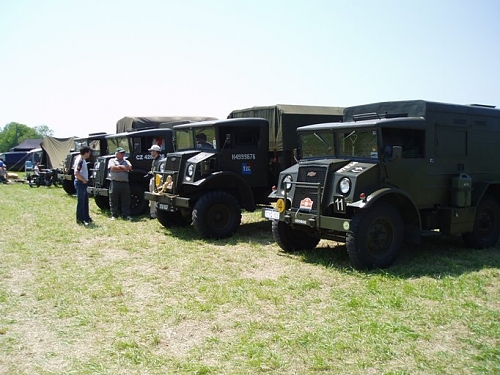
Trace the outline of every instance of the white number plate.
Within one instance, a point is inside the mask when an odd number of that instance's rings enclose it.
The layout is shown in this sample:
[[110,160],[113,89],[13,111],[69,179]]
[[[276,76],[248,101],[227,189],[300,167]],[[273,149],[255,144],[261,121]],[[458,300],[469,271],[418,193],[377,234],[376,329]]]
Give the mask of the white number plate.
[[165,204],[158,204],[158,209],[168,211],[169,209],[169,205]]
[[278,211],[274,210],[265,210],[264,213],[265,218],[273,220],[278,220],[280,215]]

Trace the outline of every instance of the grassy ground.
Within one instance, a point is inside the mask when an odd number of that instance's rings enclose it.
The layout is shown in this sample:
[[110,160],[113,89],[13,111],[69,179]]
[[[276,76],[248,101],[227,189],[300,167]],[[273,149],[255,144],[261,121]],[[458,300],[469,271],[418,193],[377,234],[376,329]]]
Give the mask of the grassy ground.
[[69,196],[60,188],[32,188],[20,183],[0,186],[0,221],[2,229],[0,240],[0,374],[409,374],[500,374],[500,248],[477,251],[466,249],[459,238],[425,238],[421,246],[407,248],[393,268],[382,271],[358,272],[351,268],[343,245],[322,241],[318,249],[304,254],[283,254],[273,242],[269,223],[260,219],[260,212],[243,214],[244,223],[235,237],[226,240],[207,241],[197,238],[192,227],[165,229],[156,221],[140,218],[132,222],[112,221],[91,202],[91,214],[96,224],[91,228],[75,225],[76,198]]

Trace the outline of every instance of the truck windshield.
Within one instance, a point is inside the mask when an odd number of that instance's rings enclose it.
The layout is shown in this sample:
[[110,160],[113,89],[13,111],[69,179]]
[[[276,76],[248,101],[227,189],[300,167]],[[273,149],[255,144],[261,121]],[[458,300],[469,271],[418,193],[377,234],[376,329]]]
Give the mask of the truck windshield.
[[331,130],[329,131],[317,131],[305,133],[299,135],[300,143],[302,151],[302,158],[312,158],[332,156],[334,153],[334,134]]
[[337,153],[339,157],[350,157],[373,158],[378,158],[377,147],[377,131],[374,129],[364,129],[362,130],[343,130],[337,133],[339,142],[339,149]]
[[175,130],[175,141],[177,150],[196,149],[210,150],[214,150],[216,147],[215,133],[215,129],[211,127],[207,128],[200,128],[178,129]]
[[[349,130],[343,129],[335,132],[331,130],[327,130],[306,132],[299,134],[300,144],[302,152],[302,158],[339,157],[378,158],[377,145],[377,131],[374,129],[363,129]],[[334,139],[337,138],[337,143]]]
[[128,154],[130,154],[130,149],[129,138],[127,137],[117,137],[113,138],[109,138],[109,150],[110,154],[114,154],[116,149],[119,147],[123,148],[126,152]]

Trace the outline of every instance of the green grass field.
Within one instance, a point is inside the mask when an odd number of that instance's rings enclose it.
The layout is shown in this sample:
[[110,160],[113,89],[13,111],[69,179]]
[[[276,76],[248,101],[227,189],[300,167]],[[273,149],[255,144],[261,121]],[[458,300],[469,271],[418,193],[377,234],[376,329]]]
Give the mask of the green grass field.
[[76,198],[68,195],[60,188],[32,188],[18,183],[0,187],[0,374],[348,374],[500,374],[500,248],[479,251],[466,248],[459,238],[424,238],[421,245],[407,248],[392,268],[365,272],[351,269],[344,244],[322,241],[316,250],[301,254],[284,254],[273,241],[269,223],[260,218],[260,212],[243,214],[243,224],[236,236],[226,240],[208,241],[198,238],[191,227],[166,229],[156,221],[142,217],[132,222],[112,221],[91,202],[91,214],[96,224],[88,228],[75,224]]

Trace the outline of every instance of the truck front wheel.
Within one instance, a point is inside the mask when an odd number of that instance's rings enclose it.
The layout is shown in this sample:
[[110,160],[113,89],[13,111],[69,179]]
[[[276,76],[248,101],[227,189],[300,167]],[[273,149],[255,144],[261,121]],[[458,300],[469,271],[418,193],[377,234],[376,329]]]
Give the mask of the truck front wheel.
[[197,233],[204,238],[224,238],[232,236],[235,233],[241,222],[241,210],[238,202],[231,194],[221,191],[215,191],[203,195],[195,204],[192,214],[193,225]]
[[301,251],[303,250],[314,249],[320,241],[320,237],[313,236],[304,231],[297,230],[292,228],[284,222],[278,221],[272,221],[272,233],[275,240],[280,247],[286,252]]
[[95,202],[98,208],[99,208],[102,210],[106,210],[110,208],[109,201],[109,197],[105,196],[95,196],[94,199]]
[[62,186],[64,190],[67,194],[72,195],[76,194],[76,190],[74,184],[74,182],[70,180],[63,180],[62,182]]
[[500,207],[497,200],[493,197],[489,195],[484,196],[476,210],[476,214],[472,232],[462,234],[462,238],[467,245],[471,247],[480,249],[490,247],[495,245],[500,235]]
[[144,198],[144,191],[146,191],[148,187],[146,185],[145,187],[135,183],[130,183],[130,192],[131,196],[130,205],[131,205],[130,210],[131,216],[138,216],[144,214],[148,208],[149,201]]
[[351,228],[347,235],[346,244],[348,255],[354,267],[359,269],[384,268],[389,267],[394,261],[401,249],[403,241],[404,227],[400,214],[394,206],[390,204],[382,202],[377,204],[365,211],[360,211],[352,217]]

